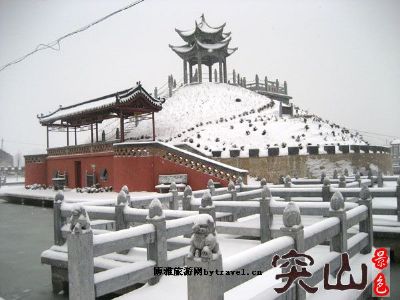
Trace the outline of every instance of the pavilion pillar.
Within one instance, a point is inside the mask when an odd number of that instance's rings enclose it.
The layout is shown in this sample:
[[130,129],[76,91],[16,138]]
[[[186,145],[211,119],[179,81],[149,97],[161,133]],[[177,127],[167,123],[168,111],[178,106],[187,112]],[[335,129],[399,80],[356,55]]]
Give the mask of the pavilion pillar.
[[223,81],[222,66],[222,62],[220,58],[219,61],[219,82],[222,83]]
[[47,136],[47,148],[49,148],[49,128],[50,127],[46,126]]
[[192,83],[193,81],[193,73],[192,66],[189,62],[189,83]]
[[187,84],[188,80],[187,79],[187,61],[185,60],[183,60],[183,72],[184,80],[184,84]]
[[67,146],[69,146],[69,126],[65,127],[67,128]]
[[212,82],[212,65],[207,66],[209,67],[209,82]]
[[223,61],[224,71],[224,83],[227,83],[227,69],[226,60],[226,56]]
[[124,132],[124,118],[122,112],[120,115],[120,141],[123,142],[125,141]]
[[91,124],[91,143],[92,145],[94,141],[93,132],[93,124]]
[[155,141],[155,125],[154,112],[152,112],[152,125],[153,137],[153,141]]
[[98,139],[98,124],[96,121],[95,131],[96,129],[96,144],[99,140]]
[[198,56],[198,82],[201,83],[202,83],[202,63],[201,56]]
[[74,129],[75,141],[75,145],[77,145],[77,134],[76,125]]

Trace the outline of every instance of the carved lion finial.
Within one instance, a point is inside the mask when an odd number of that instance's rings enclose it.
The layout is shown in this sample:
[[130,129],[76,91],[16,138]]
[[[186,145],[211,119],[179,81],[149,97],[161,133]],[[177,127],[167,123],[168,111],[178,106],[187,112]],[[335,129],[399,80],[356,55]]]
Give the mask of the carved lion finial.
[[210,188],[210,187],[214,187],[214,183],[212,179],[209,179],[207,183],[207,187]]
[[285,185],[286,184],[291,183],[291,179],[290,175],[287,175],[284,180]]
[[339,178],[340,183],[341,182],[345,182],[346,180],[345,176],[343,175],[342,174]]
[[90,220],[88,215],[84,207],[82,206],[78,206],[73,209],[72,214],[70,218],[70,229],[72,233],[81,233],[84,231],[89,230],[91,229],[90,224]]
[[336,191],[331,198],[330,203],[330,205],[331,209],[335,211],[344,209],[344,199],[341,193],[342,192]]
[[262,178],[260,182],[261,187],[263,187],[267,185],[267,181],[266,178]]
[[129,195],[129,190],[127,186],[128,185],[124,185],[121,189],[121,191],[122,191],[127,195]]
[[330,185],[330,179],[326,177],[324,177],[323,181],[323,185],[326,186]]
[[127,203],[127,195],[121,188],[121,190],[118,195],[117,198],[117,205],[126,205]]
[[365,184],[363,184],[361,188],[360,195],[360,199],[363,200],[370,200],[371,198],[371,193],[367,185]]
[[213,204],[211,195],[210,191],[206,190],[203,195],[201,201],[201,207],[205,208],[206,207],[212,206]]
[[58,190],[58,191],[55,196],[54,202],[59,203],[63,202],[64,200],[64,194],[62,190]]
[[297,225],[301,225],[301,216],[299,208],[295,203],[291,201],[291,202],[288,203],[284,210],[283,215],[283,222],[285,227],[292,227]]
[[175,182],[172,182],[170,185],[169,191],[177,191],[177,187]]
[[237,190],[236,189],[236,188],[234,183],[231,179],[228,184],[228,190],[229,192]]
[[148,218],[163,217],[164,215],[162,207],[162,205],[159,199],[155,198],[151,201],[151,202],[149,206]]
[[237,179],[236,183],[239,185],[242,185],[243,183],[243,179],[240,175]]
[[220,254],[219,249],[219,245],[216,238],[215,224],[213,218],[209,215],[202,214],[198,216],[192,228],[193,232],[191,239],[190,245],[190,249],[188,254],[188,258],[192,258],[206,260],[212,260],[217,258]]
[[192,194],[192,189],[190,185],[187,185],[184,190],[184,192],[183,196],[186,197],[191,196]]

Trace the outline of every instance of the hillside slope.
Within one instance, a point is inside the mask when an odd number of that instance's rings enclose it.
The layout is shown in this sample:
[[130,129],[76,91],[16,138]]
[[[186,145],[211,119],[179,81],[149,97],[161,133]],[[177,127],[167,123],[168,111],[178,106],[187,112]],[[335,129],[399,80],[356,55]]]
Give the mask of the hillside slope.
[[[174,95],[166,100],[161,111],[155,115],[157,140],[174,144],[186,143],[207,155],[211,155],[211,150],[222,150],[222,156],[229,156],[229,149],[242,149],[241,156],[248,156],[248,149],[256,148],[260,149],[260,155],[266,155],[268,147],[276,146],[280,147],[280,154],[287,154],[287,146],[302,146],[300,153],[306,153],[306,145],[366,144],[357,132],[352,132],[336,124],[325,121],[314,115],[310,115],[298,108],[294,117],[287,116],[279,117],[279,103],[244,88],[227,84],[204,83],[179,88]],[[151,121],[134,122],[133,120],[125,126],[127,131],[126,137],[132,139],[142,139],[151,136]]]

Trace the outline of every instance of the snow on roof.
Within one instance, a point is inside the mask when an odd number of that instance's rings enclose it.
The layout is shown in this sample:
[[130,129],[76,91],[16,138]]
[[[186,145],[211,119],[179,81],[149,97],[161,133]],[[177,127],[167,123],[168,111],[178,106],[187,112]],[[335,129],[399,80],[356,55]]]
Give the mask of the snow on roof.
[[196,43],[201,47],[208,50],[214,50],[221,49],[228,46],[226,45],[230,44],[229,43],[231,39],[231,37],[229,37],[219,42],[211,44],[207,43],[203,43],[196,39]]
[[182,30],[176,29],[176,30],[181,36],[188,37],[192,35],[196,32],[196,29],[199,30],[204,33],[214,34],[222,31],[226,24],[225,23],[220,26],[215,27],[211,26],[207,23],[205,19],[204,14],[202,14],[199,21],[195,20],[195,28],[191,30]]
[[400,144],[400,139],[396,139],[392,141],[391,140],[391,145],[393,145]]

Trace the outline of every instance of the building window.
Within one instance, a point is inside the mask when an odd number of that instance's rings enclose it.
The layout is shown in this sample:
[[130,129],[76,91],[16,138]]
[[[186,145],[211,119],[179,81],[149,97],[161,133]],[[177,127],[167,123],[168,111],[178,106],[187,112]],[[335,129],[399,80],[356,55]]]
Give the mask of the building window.
[[102,169],[100,172],[100,180],[107,181],[108,179],[108,173],[107,169]]

